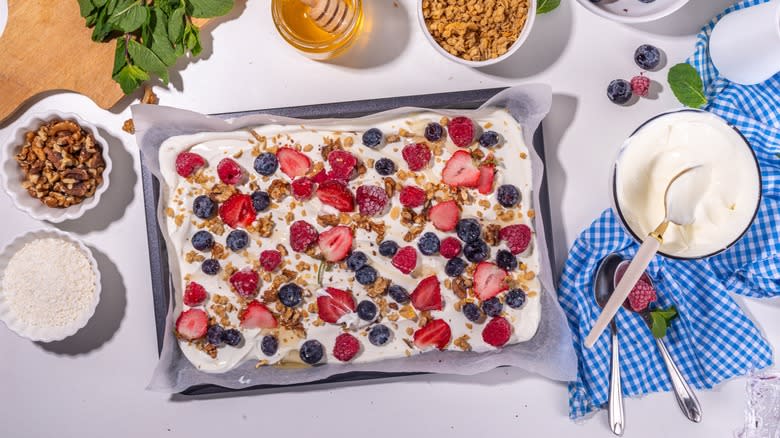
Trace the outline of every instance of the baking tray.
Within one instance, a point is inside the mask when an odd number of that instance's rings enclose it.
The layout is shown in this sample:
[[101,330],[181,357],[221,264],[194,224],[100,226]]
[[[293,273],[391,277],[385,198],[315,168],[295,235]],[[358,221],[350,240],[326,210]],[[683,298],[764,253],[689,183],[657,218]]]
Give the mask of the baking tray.
[[[436,109],[476,109],[504,88],[485,89],[344,102],[216,114],[214,116],[227,119],[256,114],[270,114],[305,119],[328,118],[353,118],[402,107],[416,107]],[[156,214],[159,196],[159,183],[142,161],[142,180],[150,264],[158,349],[158,355],[162,348],[166,317],[168,309],[171,286],[165,241],[161,233]],[[332,376],[326,379],[288,386],[310,385],[394,377],[411,373],[351,372]],[[215,385],[195,385],[182,392],[185,395],[193,395],[275,388],[280,385],[260,385],[239,389],[231,389]],[[545,173],[540,189],[540,208],[544,217],[550,218],[549,195]],[[542,126],[533,135],[533,146],[540,158],[545,161]],[[550,266],[554,266],[553,237],[550,227],[550,221],[546,220],[544,224],[550,260]]]

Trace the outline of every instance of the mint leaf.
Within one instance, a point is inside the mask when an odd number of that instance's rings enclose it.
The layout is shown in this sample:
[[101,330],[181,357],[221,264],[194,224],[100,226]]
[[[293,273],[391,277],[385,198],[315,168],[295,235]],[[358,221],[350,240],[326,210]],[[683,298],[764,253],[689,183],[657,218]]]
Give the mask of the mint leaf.
[[133,3],[122,8],[118,8],[112,15],[109,21],[115,28],[126,33],[132,32],[139,29],[148,19],[148,8],[134,1]]
[[202,48],[200,42],[199,35],[199,31],[198,27],[193,25],[189,29],[185,36],[185,42],[187,49],[191,52],[193,56],[198,56],[202,52]]
[[172,44],[176,44],[181,41],[184,33],[184,20],[185,8],[178,8],[171,13],[169,19],[167,26],[167,32],[169,39]]
[[147,44],[151,49],[166,66],[169,67],[175,64],[178,57],[172,44],[170,41],[167,30],[169,21],[162,10],[159,9],[154,11],[153,27],[151,39],[151,44]]
[[675,96],[683,105],[693,108],[699,108],[707,103],[707,99],[704,94],[703,83],[701,78],[695,68],[689,64],[685,63],[681,63],[674,66],[670,69],[667,78],[671,88]]
[[154,73],[162,79],[166,84],[168,81],[168,70],[165,65],[153,51],[134,40],[130,40],[127,46],[130,57],[135,65],[148,72]]
[[105,6],[108,0],[91,0],[92,4],[97,8],[101,8],[101,7]]
[[659,339],[665,337],[667,329],[667,325],[666,320],[663,316],[657,313],[652,313],[650,314],[652,322],[651,331],[654,337]]
[[560,0],[539,0],[537,7],[537,14],[542,14],[550,12],[557,8],[560,4]]
[[190,16],[200,18],[210,18],[227,14],[233,8],[234,2],[233,0],[187,0],[187,12]]
[[80,15],[85,18],[89,16],[94,11],[95,7],[92,2],[91,0],[78,0],[78,2],[80,10]]
[[121,39],[117,39],[117,44],[115,52],[114,66],[112,70],[112,76],[117,75],[122,68],[127,64],[126,53],[126,44],[125,40],[120,38]]
[[136,90],[143,82],[149,79],[149,75],[143,70],[133,65],[126,65],[117,74],[113,76],[113,79],[120,84],[120,86],[125,94],[129,94]]

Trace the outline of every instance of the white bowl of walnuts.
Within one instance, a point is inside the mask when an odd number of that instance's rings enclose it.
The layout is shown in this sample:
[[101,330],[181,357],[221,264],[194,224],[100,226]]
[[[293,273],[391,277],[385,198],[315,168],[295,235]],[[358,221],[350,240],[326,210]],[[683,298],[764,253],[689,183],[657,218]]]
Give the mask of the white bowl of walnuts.
[[97,126],[85,121],[75,114],[52,111],[45,113],[32,115],[18,121],[12,130],[12,134],[3,145],[1,161],[2,165],[2,184],[16,207],[36,219],[56,223],[81,217],[83,213],[97,205],[108,186],[112,165],[108,152],[108,143],[99,133]]
[[466,0],[452,4],[447,0],[418,0],[417,10],[418,20],[424,35],[437,52],[446,58],[461,64],[472,67],[482,67],[498,63],[508,58],[522,46],[532,29],[536,15],[537,0]]

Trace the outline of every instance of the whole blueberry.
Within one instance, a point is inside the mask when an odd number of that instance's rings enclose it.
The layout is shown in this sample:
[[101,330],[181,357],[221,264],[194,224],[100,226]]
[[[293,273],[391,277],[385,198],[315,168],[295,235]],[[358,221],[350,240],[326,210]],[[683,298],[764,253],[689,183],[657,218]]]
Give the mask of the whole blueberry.
[[480,238],[481,232],[481,227],[479,223],[476,219],[468,218],[459,220],[456,226],[456,232],[459,238],[464,242],[468,243],[476,241]]
[[367,264],[356,271],[355,276],[357,282],[364,286],[373,284],[376,280],[378,275],[377,270]]
[[466,244],[463,250],[464,255],[468,261],[475,263],[480,262],[486,260],[489,256],[489,247],[485,242],[481,240],[477,240],[477,241]]
[[391,257],[395,255],[399,248],[398,244],[396,242],[389,240],[384,240],[379,246],[379,253],[383,256],[387,257]]
[[219,272],[220,268],[220,264],[218,260],[211,258],[212,259],[207,259],[202,262],[201,269],[205,274],[210,275],[215,275]]
[[614,103],[619,104],[624,104],[628,102],[633,95],[631,84],[627,81],[622,79],[617,79],[610,82],[607,89],[607,95],[610,100]]
[[479,139],[479,143],[482,147],[489,148],[494,147],[499,144],[500,140],[499,134],[494,131],[485,131],[480,135]]
[[457,277],[461,275],[465,270],[466,266],[466,262],[462,259],[458,257],[448,260],[445,266],[445,274],[451,277]]
[[205,230],[201,230],[192,235],[191,242],[194,248],[199,251],[205,251],[211,249],[214,243],[213,237],[211,233]]
[[223,342],[223,338],[224,330],[222,326],[218,325],[213,325],[208,327],[207,334],[207,339],[208,343],[216,346],[220,346]]
[[259,190],[252,193],[251,196],[254,208],[256,212],[260,212],[264,211],[269,207],[271,202],[270,195],[264,191]]
[[646,70],[653,70],[659,66],[661,59],[661,54],[658,48],[648,44],[644,44],[637,48],[634,54],[634,60],[639,67]]
[[353,272],[358,270],[367,264],[367,258],[366,254],[360,251],[353,251],[346,260],[347,267]]
[[383,142],[384,138],[382,131],[377,128],[372,128],[366,131],[365,131],[362,137],[362,143],[366,146],[372,148],[376,148],[380,146]]
[[519,202],[520,198],[520,192],[514,185],[506,184],[498,187],[497,194],[497,198],[499,203],[504,207],[508,208],[513,207]]
[[372,301],[368,300],[364,300],[357,304],[357,313],[359,318],[368,321],[373,321],[377,314],[377,307]]
[[319,362],[323,357],[324,353],[324,349],[322,345],[319,341],[315,340],[307,340],[301,345],[299,353],[300,357],[303,362],[308,364],[313,365]]
[[232,230],[228,235],[226,239],[226,243],[229,249],[233,251],[238,251],[244,248],[248,245],[249,241],[249,236],[247,232],[243,230]]
[[379,175],[384,176],[388,176],[393,174],[396,172],[396,168],[395,164],[391,159],[385,158],[381,158],[374,163],[374,168]]
[[222,335],[222,339],[224,343],[230,346],[237,346],[241,343],[242,339],[241,332],[235,329],[229,329],[224,331]]
[[391,334],[390,329],[386,326],[382,324],[376,324],[370,331],[368,336],[370,344],[377,346],[381,346],[385,344],[389,341]]
[[266,152],[261,154],[255,158],[253,166],[256,172],[260,174],[265,176],[269,176],[275,173],[278,167],[278,162],[277,158],[275,154],[268,152]]
[[518,264],[516,257],[509,251],[504,249],[502,249],[497,252],[496,257],[496,263],[498,267],[507,271],[511,271],[517,268]]
[[524,291],[520,289],[512,289],[507,292],[505,299],[507,305],[512,308],[519,308],[523,305],[526,300],[526,295]]
[[296,284],[292,283],[289,283],[284,285],[279,289],[278,294],[279,299],[285,306],[290,307],[294,307],[300,304],[302,300],[302,288]]
[[214,216],[217,210],[217,207],[215,202],[211,200],[208,196],[204,195],[200,195],[194,199],[193,204],[193,211],[196,217],[203,219],[208,219]]
[[470,321],[475,322],[479,322],[482,318],[482,312],[479,307],[475,303],[470,302],[463,304],[462,311],[465,317]]
[[425,138],[429,141],[434,142],[439,141],[442,137],[444,133],[444,129],[443,129],[442,125],[436,122],[431,122],[426,126],[424,134]]
[[421,253],[425,255],[433,255],[439,252],[440,245],[440,241],[438,237],[434,233],[430,232],[425,232],[420,238],[418,242],[418,247]]
[[261,343],[261,351],[267,356],[273,356],[277,352],[278,348],[278,339],[273,335],[267,335],[262,338]]
[[389,286],[388,291],[389,294],[393,300],[400,304],[404,304],[409,302],[410,298],[409,294],[407,290],[401,286],[393,284]]
[[482,310],[489,316],[494,317],[500,315],[503,308],[503,305],[497,297],[493,297],[484,301],[482,304]]

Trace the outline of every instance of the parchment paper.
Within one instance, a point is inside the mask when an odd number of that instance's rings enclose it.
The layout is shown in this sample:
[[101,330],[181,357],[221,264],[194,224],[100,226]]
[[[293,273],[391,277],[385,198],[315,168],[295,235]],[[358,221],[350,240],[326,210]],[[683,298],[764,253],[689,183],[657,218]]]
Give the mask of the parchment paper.
[[[198,371],[183,355],[173,334],[175,302],[169,305],[162,352],[148,388],[155,391],[175,393],[199,384],[213,384],[229,388],[241,388],[262,384],[281,385],[316,381],[338,374],[350,372],[424,372],[469,375],[486,371],[501,366],[519,367],[554,380],[569,381],[576,378],[577,363],[568,326],[555,294],[543,223],[547,218],[538,213],[533,220],[540,260],[541,303],[542,311],[540,325],[534,337],[526,342],[507,346],[502,349],[485,353],[447,351],[443,352],[435,351],[413,356],[364,364],[330,364],[300,369],[284,369],[270,366],[255,368],[255,361],[249,360],[227,373],[213,374]],[[252,115],[228,121],[184,110],[154,105],[134,105],[132,109],[137,141],[141,151],[144,164],[160,181],[162,198],[157,214],[168,248],[174,247],[167,240],[164,212],[166,187],[161,176],[158,158],[158,147],[169,137],[203,132],[226,132],[265,124],[326,125],[336,122],[345,123],[345,119],[330,119],[304,120],[268,115]],[[540,205],[538,196],[545,165],[533,149],[532,135],[551,108],[551,88],[545,85],[522,85],[502,91],[476,110],[430,110],[447,115],[472,115],[477,118],[483,108],[492,107],[505,108],[521,124],[532,162],[534,206]],[[426,109],[406,107],[367,116],[360,120],[397,116]],[[169,252],[169,263],[172,279],[179,275],[177,257]],[[174,294],[182,293],[171,288]]]

